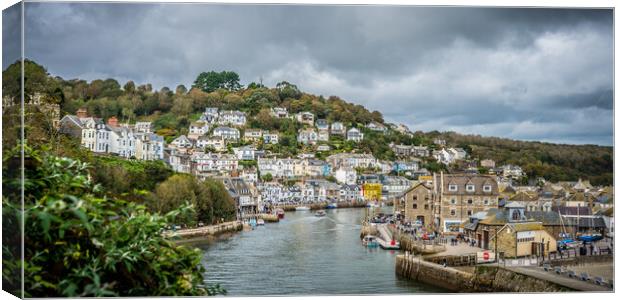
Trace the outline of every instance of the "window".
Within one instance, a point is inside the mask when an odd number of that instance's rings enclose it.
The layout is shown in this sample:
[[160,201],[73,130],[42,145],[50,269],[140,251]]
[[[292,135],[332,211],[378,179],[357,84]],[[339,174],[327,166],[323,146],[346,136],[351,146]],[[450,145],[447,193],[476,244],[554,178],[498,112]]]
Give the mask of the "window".
[[483,200],[483,204],[486,205],[490,204],[489,203],[489,200],[486,196]]
[[457,215],[456,214],[456,210],[455,209],[451,209],[450,211],[450,215],[453,216]]
[[475,188],[473,184],[467,184],[466,187],[466,191],[470,192],[474,192],[475,190]]
[[521,216],[520,218],[520,211],[518,210],[514,210],[512,213],[512,220],[520,220]]
[[451,198],[450,202],[452,203],[450,204],[456,204],[456,198],[452,197],[454,198]]
[[467,204],[471,205],[472,203],[473,205],[473,199],[469,198],[467,201]]
[[424,207],[425,210],[428,210],[429,209],[429,205],[427,204],[425,204]]
[[413,209],[417,209],[417,204],[413,204]]
[[486,192],[491,192],[492,190],[492,189],[491,185],[484,185],[483,187],[483,191]]
[[468,216],[471,216],[473,214],[472,210],[468,210],[467,213]]
[[415,201],[417,201],[417,195],[413,195],[413,196],[412,200]]
[[450,184],[448,188],[450,192],[451,191],[456,191],[458,190],[457,185],[453,184]]

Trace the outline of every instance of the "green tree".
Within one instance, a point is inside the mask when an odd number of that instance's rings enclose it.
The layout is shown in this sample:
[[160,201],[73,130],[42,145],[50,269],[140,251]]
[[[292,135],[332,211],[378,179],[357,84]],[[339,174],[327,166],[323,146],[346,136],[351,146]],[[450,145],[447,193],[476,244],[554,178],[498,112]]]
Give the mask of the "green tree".
[[208,93],[215,91],[218,89],[225,89],[229,91],[236,91],[242,88],[239,82],[240,81],[239,76],[236,72],[228,71],[216,72],[214,71],[200,73],[194,82],[192,87],[199,88]]

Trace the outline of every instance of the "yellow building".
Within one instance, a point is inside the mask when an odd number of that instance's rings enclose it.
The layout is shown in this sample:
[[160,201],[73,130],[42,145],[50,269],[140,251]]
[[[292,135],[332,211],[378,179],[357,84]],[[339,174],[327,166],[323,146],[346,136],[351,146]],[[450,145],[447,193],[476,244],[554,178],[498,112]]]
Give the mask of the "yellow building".
[[364,197],[367,201],[380,201],[382,193],[382,185],[378,183],[366,183],[362,185],[362,193]]

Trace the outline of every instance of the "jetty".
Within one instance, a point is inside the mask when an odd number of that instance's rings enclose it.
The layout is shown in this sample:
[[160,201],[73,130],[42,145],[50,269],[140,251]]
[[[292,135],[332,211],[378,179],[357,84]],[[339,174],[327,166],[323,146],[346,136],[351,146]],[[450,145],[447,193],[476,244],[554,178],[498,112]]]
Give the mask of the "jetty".
[[397,241],[393,235],[389,230],[387,227],[389,225],[383,224],[378,224],[376,225],[379,236],[377,239],[379,245],[382,249],[389,250],[396,250],[400,249],[400,242]]
[[214,225],[203,226],[195,228],[187,228],[174,231],[170,230],[164,232],[163,235],[168,238],[190,238],[202,236],[212,236],[222,234],[222,233],[238,231],[242,230],[243,226],[242,221],[232,221]]

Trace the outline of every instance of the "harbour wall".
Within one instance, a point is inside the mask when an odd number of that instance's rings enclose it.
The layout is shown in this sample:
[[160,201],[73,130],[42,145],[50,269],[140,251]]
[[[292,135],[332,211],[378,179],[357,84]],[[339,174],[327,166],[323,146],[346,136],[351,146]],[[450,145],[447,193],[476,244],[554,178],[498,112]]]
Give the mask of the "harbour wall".
[[406,254],[397,256],[395,269],[398,276],[411,280],[422,282],[449,290],[453,292],[559,292],[572,291],[573,289],[540,279],[517,273],[500,267],[487,265],[478,265],[472,268],[474,272],[467,272],[458,269],[437,264],[423,260],[421,256],[414,256]]
[[243,229],[243,225],[241,221],[233,221],[216,225],[212,225],[195,228],[191,228],[178,230],[173,232],[169,231],[163,234],[166,236],[173,239],[177,238],[186,239],[200,237],[210,236],[214,236],[230,232],[240,231]]

